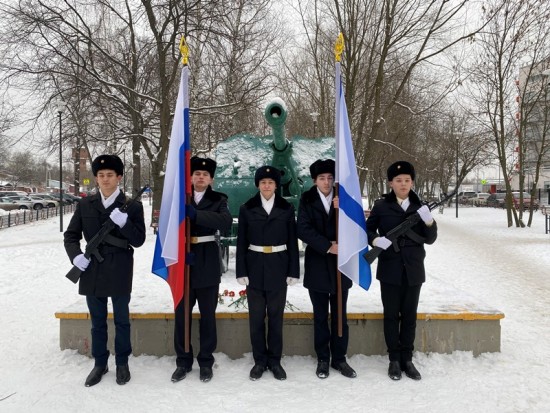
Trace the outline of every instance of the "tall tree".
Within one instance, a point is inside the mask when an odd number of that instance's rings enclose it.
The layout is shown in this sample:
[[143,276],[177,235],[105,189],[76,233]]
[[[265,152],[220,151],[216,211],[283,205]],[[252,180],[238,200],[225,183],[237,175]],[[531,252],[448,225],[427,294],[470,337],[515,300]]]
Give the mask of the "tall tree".
[[[319,80],[327,73],[331,73],[334,62],[332,47],[337,31],[343,32],[345,40],[345,51],[342,64],[346,98],[361,182],[380,183],[384,181],[385,167],[399,157],[418,161],[427,143],[418,139],[436,139],[440,136],[422,134],[418,127],[431,112],[444,112],[443,98],[460,86],[462,77],[452,53],[459,53],[462,48],[470,47],[470,38],[483,27],[483,22],[478,25],[473,24],[467,13],[467,1],[449,2],[430,1],[378,0],[367,2],[360,0],[339,1],[311,0],[299,8],[305,35],[296,37],[308,53],[302,53],[302,60],[308,55],[310,64],[319,75],[305,78],[310,83],[317,82],[310,91],[318,92],[317,99],[327,95],[327,82]],[[331,122],[332,106],[328,98],[323,100],[321,111],[323,121]],[[303,79],[299,70],[307,64],[287,68],[293,79]],[[329,122],[325,127],[329,134],[333,127]],[[303,84],[296,82],[298,90]]]
[[[521,129],[521,116],[516,103],[518,92],[516,81],[521,63],[527,58],[536,54],[533,45],[541,46],[541,34],[548,31],[547,24],[548,6],[536,0],[519,2],[511,0],[493,0],[484,7],[484,18],[488,23],[487,29],[478,36],[479,52],[473,65],[472,92],[478,108],[476,120],[492,136],[492,141],[503,176],[507,195],[507,225],[521,227],[525,225],[522,219],[523,210],[516,211],[513,206],[511,190],[511,175],[517,163],[520,176],[520,188],[523,188],[524,175],[523,158],[518,162],[514,149],[520,148],[519,154],[521,159],[525,146]],[[522,102],[529,102],[524,97]],[[546,25],[545,31],[540,29]],[[495,9],[497,14],[493,15]],[[524,119],[524,130],[526,124]]]
[[[54,100],[62,99],[72,109],[65,115],[67,127],[73,133],[64,133],[64,139],[78,136],[92,157],[107,149],[127,154],[133,169],[133,190],[141,186],[141,158],[145,153],[151,164],[151,184],[158,195],[162,192],[163,172],[167,153],[171,121],[180,67],[178,46],[181,36],[185,35],[191,48],[193,120],[205,115],[207,122],[192,122],[195,144],[199,149],[211,148],[220,137],[216,129],[205,137],[203,130],[209,119],[245,113],[258,106],[258,101],[271,90],[265,75],[264,63],[269,60],[277,33],[270,36],[262,31],[263,21],[270,18],[267,0],[245,0],[228,2],[125,0],[100,0],[93,2],[82,0],[39,0],[31,2],[1,2],[0,9],[13,24],[2,28],[2,51],[6,57],[0,67],[8,73],[7,79],[25,79],[19,83],[45,102],[37,117],[51,115]],[[235,59],[233,79],[220,93],[216,80],[219,84],[221,68],[230,67],[228,59]],[[241,24],[234,27],[230,16],[240,11]],[[156,196],[154,210],[159,208],[161,197]],[[220,47],[228,44],[239,45],[233,49]],[[204,98],[212,95],[213,90],[217,99]],[[51,139],[50,146],[55,145],[55,140]]]

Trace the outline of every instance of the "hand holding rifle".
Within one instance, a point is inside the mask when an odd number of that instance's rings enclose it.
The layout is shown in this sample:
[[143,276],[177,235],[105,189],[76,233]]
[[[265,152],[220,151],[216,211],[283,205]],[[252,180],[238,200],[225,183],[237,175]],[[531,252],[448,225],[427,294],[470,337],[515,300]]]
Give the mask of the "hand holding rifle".
[[440,205],[443,204],[454,196],[456,192],[456,190],[439,201],[435,202],[431,202],[421,207],[417,211],[406,218],[406,220],[388,232],[385,237],[377,238],[377,245],[372,248],[366,253],[363,256],[369,264],[372,264],[377,257],[400,237],[406,233],[422,219],[428,226],[432,220],[433,222],[433,217],[431,211]]
[[[127,211],[131,203],[137,201],[148,187],[149,186],[144,186],[133,199],[127,200],[119,210],[115,209],[111,214],[110,217],[103,225],[96,235],[90,240],[86,246],[84,254],[81,254],[75,257],[73,261],[73,268],[65,276],[74,283],[77,283],[82,272],[86,270],[91,260],[92,254],[100,263],[105,259],[100,255],[98,247],[103,242],[106,237],[117,225],[121,227],[126,224],[127,216],[126,210]],[[118,221],[115,224],[114,220]]]

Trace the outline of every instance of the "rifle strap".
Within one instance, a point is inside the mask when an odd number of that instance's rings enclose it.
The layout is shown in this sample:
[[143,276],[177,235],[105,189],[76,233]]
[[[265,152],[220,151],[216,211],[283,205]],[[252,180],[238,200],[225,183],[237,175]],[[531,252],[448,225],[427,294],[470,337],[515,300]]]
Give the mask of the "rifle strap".
[[426,239],[415,232],[411,229],[409,229],[405,234],[406,237],[419,244],[423,244],[426,240]]
[[122,239],[114,236],[110,234],[107,234],[103,240],[104,243],[109,244],[113,246],[118,247],[123,249],[127,249],[128,247],[128,242],[126,239]]

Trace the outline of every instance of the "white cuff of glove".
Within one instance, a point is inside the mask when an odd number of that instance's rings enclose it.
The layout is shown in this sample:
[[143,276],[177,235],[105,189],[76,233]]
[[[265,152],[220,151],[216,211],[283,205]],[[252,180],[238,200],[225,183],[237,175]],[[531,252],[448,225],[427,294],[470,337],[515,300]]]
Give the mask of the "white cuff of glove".
[[388,239],[385,237],[378,237],[373,241],[373,245],[382,249],[385,250],[390,246],[392,245],[392,242]]
[[110,219],[117,225],[121,228],[126,224],[128,218],[128,214],[123,212],[121,212],[119,208],[115,208],[111,213],[110,215]]
[[286,282],[287,280],[287,285],[289,286],[293,286],[298,282],[298,278],[291,277],[287,277]]
[[74,258],[73,261],[73,265],[77,267],[80,271],[85,271],[88,266],[90,262],[90,260],[86,258],[84,254],[80,254]]
[[237,282],[241,285],[249,285],[249,278],[247,277],[239,277],[238,279],[237,277]]

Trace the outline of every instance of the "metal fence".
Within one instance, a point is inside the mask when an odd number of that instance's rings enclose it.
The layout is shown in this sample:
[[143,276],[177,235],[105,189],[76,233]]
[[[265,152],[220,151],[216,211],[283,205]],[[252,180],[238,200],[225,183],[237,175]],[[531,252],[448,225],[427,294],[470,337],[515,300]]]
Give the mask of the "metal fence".
[[[0,216],[0,229],[8,228],[14,226],[27,224],[35,221],[47,219],[59,216],[61,207],[55,208],[45,208],[38,210],[18,210],[10,211],[6,214]],[[64,214],[75,212],[76,204],[62,206]]]

